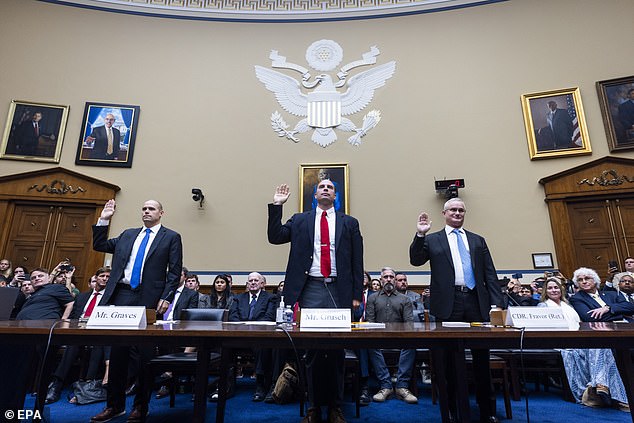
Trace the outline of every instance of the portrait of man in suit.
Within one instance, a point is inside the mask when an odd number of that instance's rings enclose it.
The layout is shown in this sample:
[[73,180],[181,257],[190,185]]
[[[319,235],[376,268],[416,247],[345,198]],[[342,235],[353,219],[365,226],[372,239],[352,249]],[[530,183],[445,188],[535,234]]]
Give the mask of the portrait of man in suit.
[[[298,301],[301,308],[358,308],[362,300],[364,270],[363,263],[363,241],[357,219],[334,209],[336,191],[335,184],[329,178],[319,181],[314,197],[317,201],[317,209],[295,214],[282,225],[282,206],[289,198],[290,190],[286,183],[276,188],[272,203],[268,205],[268,241],[276,245],[290,243],[290,251],[286,270],[284,291],[285,303],[292,304]],[[321,406],[328,406],[328,422],[346,422],[340,407],[343,397],[344,351],[312,351],[307,352],[306,366],[310,407],[303,421],[309,423],[321,420]]]
[[116,120],[116,119],[113,113],[107,113],[104,119],[104,125],[93,128],[92,131],[85,141],[93,146],[91,154],[91,159],[108,160],[118,160],[121,136],[119,129],[113,126]]
[[[432,222],[426,211],[420,214],[417,223],[417,232],[409,249],[410,263],[417,267],[429,262],[431,269],[430,292],[430,312],[438,322],[449,321],[476,322],[488,321],[490,305],[503,306],[503,300],[494,264],[485,239],[481,236],[463,229],[466,207],[463,201],[456,197],[445,202],[442,213],[446,224],[440,231],[428,234]],[[480,410],[481,422],[497,422],[495,402],[495,396],[492,390],[488,349],[472,350],[474,372],[476,379],[476,397]],[[455,365],[452,361],[452,354],[433,348],[432,353],[439,376],[445,373],[448,385],[447,390],[450,415],[444,420],[457,421],[457,409],[455,391]]]
[[[157,200],[147,200],[142,207],[142,216],[143,227],[127,229],[115,238],[108,239],[108,226],[115,211],[115,200],[110,200],[105,204],[97,224],[93,226],[93,248],[98,251],[112,254],[112,270],[101,301],[104,305],[129,306],[144,306],[149,309],[155,309],[158,314],[164,314],[172,302],[181,277],[183,252],[181,236],[176,232],[167,228],[160,223],[164,213],[163,206]],[[91,422],[102,422],[110,420],[125,413],[125,392],[130,351],[130,346],[112,346],[110,361],[110,376],[106,408],[100,413],[92,417]],[[155,346],[137,346],[139,357],[139,384],[132,410],[128,417],[128,422],[144,422],[148,411],[150,388],[145,386],[145,365],[154,355]]]

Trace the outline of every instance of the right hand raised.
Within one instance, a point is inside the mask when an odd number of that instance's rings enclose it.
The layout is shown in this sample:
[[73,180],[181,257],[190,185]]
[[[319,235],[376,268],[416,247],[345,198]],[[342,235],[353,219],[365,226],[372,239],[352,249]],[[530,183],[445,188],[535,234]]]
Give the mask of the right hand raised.
[[285,203],[288,199],[290,195],[290,191],[288,186],[287,184],[283,184],[279,186],[277,186],[274,196],[273,200],[273,204],[277,205],[281,205]]
[[417,225],[417,233],[420,235],[424,235],[430,230],[432,222],[429,218],[428,214],[426,212],[422,212],[419,216],[418,218]]
[[101,219],[106,220],[110,220],[113,215],[114,215],[116,207],[116,204],[114,199],[112,199],[107,201],[101,213],[100,218]]

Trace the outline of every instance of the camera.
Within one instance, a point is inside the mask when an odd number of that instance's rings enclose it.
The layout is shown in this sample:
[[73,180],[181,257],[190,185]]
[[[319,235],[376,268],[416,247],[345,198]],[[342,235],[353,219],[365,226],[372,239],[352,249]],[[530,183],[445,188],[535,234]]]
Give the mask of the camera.
[[523,277],[522,273],[516,273],[511,275],[511,277],[514,279],[518,279],[518,280],[522,278]]
[[64,263],[59,266],[60,271],[67,272],[73,271],[75,268],[72,264],[68,263]]
[[201,189],[199,188],[192,188],[191,193],[193,194],[192,197],[193,200],[200,203],[201,208],[205,197]]

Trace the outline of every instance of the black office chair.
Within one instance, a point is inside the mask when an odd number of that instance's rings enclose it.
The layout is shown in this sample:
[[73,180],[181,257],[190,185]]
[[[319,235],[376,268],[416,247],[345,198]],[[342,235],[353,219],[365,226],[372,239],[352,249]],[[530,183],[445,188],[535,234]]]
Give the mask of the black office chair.
[[[197,358],[197,352],[177,352],[173,353],[157,356],[148,363],[148,382],[146,386],[151,387],[154,375],[166,372],[172,372],[172,378],[165,382],[169,389],[170,395],[170,408],[174,408],[175,400],[176,382],[181,375],[192,375],[195,373]],[[185,309],[181,311],[180,320],[213,321],[224,321],[227,317],[227,311],[223,309],[214,309],[203,308],[199,309]],[[210,352],[209,373],[217,372],[220,361],[220,352]]]

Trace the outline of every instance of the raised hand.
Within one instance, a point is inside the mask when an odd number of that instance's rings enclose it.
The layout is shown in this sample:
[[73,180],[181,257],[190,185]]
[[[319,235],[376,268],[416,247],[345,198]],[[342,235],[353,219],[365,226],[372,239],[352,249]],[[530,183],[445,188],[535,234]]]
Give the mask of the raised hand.
[[285,203],[288,199],[290,195],[290,191],[288,186],[287,184],[283,184],[279,186],[277,186],[274,196],[273,200],[273,204],[277,205],[281,205]]
[[101,219],[106,220],[110,220],[113,215],[114,215],[116,207],[116,204],[114,199],[112,199],[107,201],[101,213],[100,218]]
[[430,230],[432,222],[429,218],[428,214],[426,212],[422,212],[419,216],[418,218],[417,225],[417,230],[418,234],[423,235],[424,235]]

